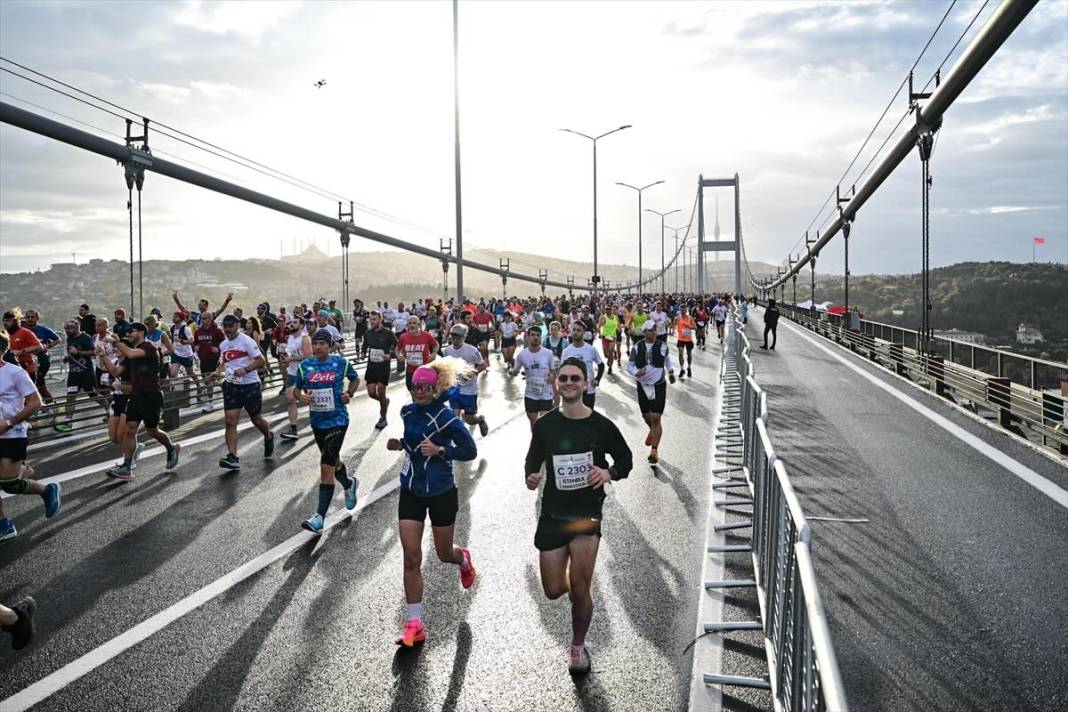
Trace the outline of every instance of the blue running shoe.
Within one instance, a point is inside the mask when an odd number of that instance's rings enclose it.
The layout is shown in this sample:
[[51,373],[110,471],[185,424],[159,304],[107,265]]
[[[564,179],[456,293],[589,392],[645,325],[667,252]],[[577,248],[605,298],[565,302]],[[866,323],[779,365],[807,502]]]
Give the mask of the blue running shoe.
[[58,483],[49,483],[42,494],[45,506],[45,514],[46,518],[50,518],[60,511],[61,505],[61,485]]
[[0,518],[0,542],[10,540],[16,538],[18,534],[17,530],[11,520],[7,518]]
[[324,518],[317,513],[303,522],[301,526],[305,529],[314,533],[321,533],[324,527]]
[[352,476],[350,479],[350,486],[345,489],[345,507],[349,510],[354,510],[357,505],[357,490],[359,482],[356,477]]

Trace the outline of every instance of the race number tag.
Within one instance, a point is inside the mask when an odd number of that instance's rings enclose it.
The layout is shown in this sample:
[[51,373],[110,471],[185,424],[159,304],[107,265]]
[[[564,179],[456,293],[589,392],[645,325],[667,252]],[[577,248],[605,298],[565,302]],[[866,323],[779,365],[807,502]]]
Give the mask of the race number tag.
[[561,360],[559,356],[554,355],[552,358],[551,370],[555,371],[559,370],[561,364]]
[[593,333],[589,331],[585,331],[583,335],[584,340],[588,341],[592,341],[593,339]]
[[655,386],[643,383],[641,383],[640,386],[645,396],[650,400],[654,400],[656,395],[655,390]]
[[553,455],[553,463],[556,488],[561,491],[567,491],[580,489],[588,487],[588,478],[593,465],[593,452]]
[[683,328],[682,331],[682,336],[687,339],[692,337],[693,331],[692,329],[687,328]]
[[423,363],[423,352],[421,349],[416,351],[406,351],[406,364],[413,366],[421,366]]
[[75,394],[81,391],[81,388],[78,386],[68,386],[65,391],[69,394]]
[[233,384],[237,382],[240,377],[236,376],[235,369],[228,369],[228,368],[224,370],[224,382]]
[[371,348],[369,350],[369,361],[373,363],[380,363],[384,362],[385,358],[385,353],[383,349]]
[[536,396],[535,400],[539,400],[545,391],[545,378],[538,376],[528,376],[527,383],[527,389],[531,396]]
[[103,386],[107,386],[111,381],[111,373],[101,373],[100,378],[100,384]]
[[488,332],[489,325],[485,323],[479,323],[478,326],[479,331],[484,332]]
[[334,393],[333,388],[319,388],[311,391],[311,397],[310,410],[314,412],[331,412],[335,410]]

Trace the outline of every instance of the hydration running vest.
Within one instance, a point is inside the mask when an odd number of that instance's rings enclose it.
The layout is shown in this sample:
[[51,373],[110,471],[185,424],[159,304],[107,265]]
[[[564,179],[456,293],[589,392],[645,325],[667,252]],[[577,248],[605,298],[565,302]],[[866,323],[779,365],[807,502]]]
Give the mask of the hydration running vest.
[[652,346],[652,350],[649,354],[648,344],[643,340],[634,346],[635,351],[634,364],[639,369],[643,368],[649,364],[656,368],[663,369],[668,350],[667,345],[662,342],[655,342]]

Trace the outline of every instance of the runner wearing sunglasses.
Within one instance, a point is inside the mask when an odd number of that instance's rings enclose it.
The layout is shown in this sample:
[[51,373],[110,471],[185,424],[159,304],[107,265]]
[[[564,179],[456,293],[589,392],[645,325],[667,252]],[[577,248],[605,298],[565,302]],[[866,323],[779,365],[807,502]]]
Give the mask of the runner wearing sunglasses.
[[573,674],[587,674],[590,670],[590,657],[585,638],[593,616],[592,580],[601,534],[601,522],[605,483],[627,477],[633,467],[632,454],[618,428],[609,419],[583,404],[583,393],[588,381],[586,363],[578,357],[564,359],[556,376],[563,405],[535,421],[525,462],[526,486],[535,491],[544,478],[541,511],[534,542],[539,551],[541,580],[545,594],[551,600],[570,593],[573,635],[569,650],[569,671]]
[[388,439],[387,449],[404,451],[398,507],[399,529],[404,559],[404,585],[407,608],[407,623],[395,643],[410,648],[426,641],[426,631],[422,618],[423,578],[421,573],[423,532],[426,518],[429,513],[436,553],[440,561],[459,565],[461,585],[466,589],[474,584],[476,573],[469,550],[454,544],[454,526],[458,508],[458,494],[453,474],[453,461],[470,461],[477,457],[477,447],[464,423],[445,403],[453,386],[474,374],[475,370],[466,361],[453,357],[446,357],[417,368],[412,375],[412,403],[402,407],[401,414],[404,425],[403,437]]

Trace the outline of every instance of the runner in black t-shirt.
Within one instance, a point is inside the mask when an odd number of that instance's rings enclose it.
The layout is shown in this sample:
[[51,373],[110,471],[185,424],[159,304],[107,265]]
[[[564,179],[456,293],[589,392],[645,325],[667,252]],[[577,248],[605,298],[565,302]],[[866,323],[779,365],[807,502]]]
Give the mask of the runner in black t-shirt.
[[[557,377],[562,406],[538,419],[533,425],[532,438],[525,462],[526,484],[533,491],[544,478],[541,513],[535,537],[535,546],[539,550],[543,589],[548,598],[555,599],[569,592],[572,603],[573,637],[569,652],[571,674],[587,674],[590,669],[589,651],[584,642],[593,614],[591,587],[601,532],[602,505],[605,497],[603,486],[610,481],[626,478],[632,468],[632,454],[618,428],[607,418],[584,405],[583,399],[588,377],[585,364],[580,358],[568,358],[561,364]],[[545,479],[543,468],[552,476]]]
[[379,402],[380,417],[374,428],[381,430],[387,426],[386,416],[390,400],[385,394],[390,375],[390,359],[396,349],[397,341],[393,331],[383,327],[381,313],[374,309],[370,314],[370,327],[364,336],[364,348],[368,355],[365,377],[369,396]]
[[129,345],[122,341],[116,343],[115,348],[125,360],[122,366],[112,365],[104,358],[101,363],[116,376],[123,372],[132,386],[126,408],[126,418],[127,424],[122,445],[124,456],[124,463],[110,469],[105,474],[118,479],[133,480],[132,463],[137,445],[136,435],[139,425],[143,422],[148,433],[165,448],[167,454],[166,469],[171,470],[178,464],[180,444],[173,444],[166,432],[159,429],[158,425],[163,402],[159,372],[161,355],[155,344],[146,340],[147,328],[143,323],[130,323],[128,330]]

